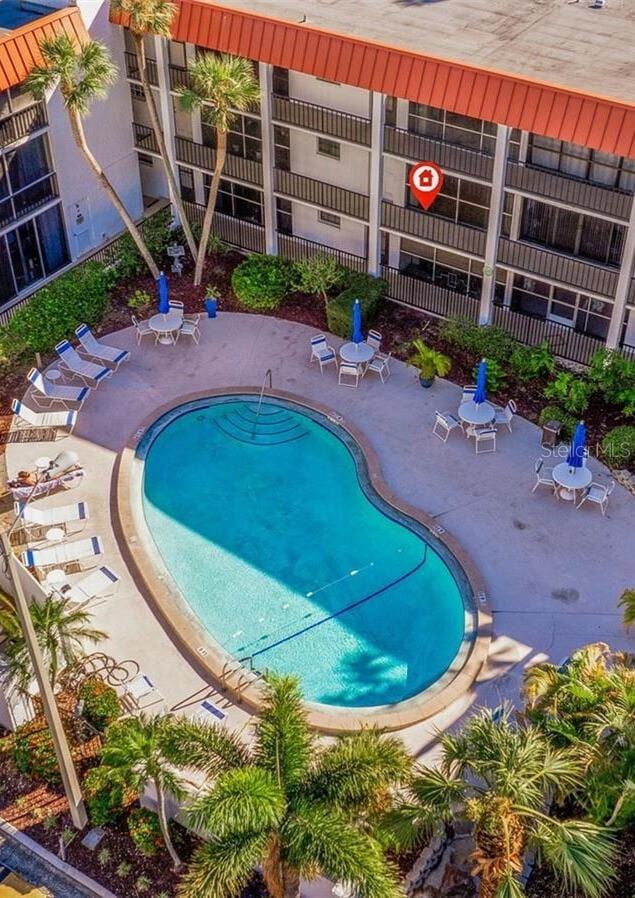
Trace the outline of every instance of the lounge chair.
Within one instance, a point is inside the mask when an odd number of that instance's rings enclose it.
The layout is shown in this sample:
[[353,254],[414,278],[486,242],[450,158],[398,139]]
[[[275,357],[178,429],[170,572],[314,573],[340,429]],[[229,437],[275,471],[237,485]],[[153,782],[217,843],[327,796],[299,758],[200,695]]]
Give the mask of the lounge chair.
[[131,680],[123,684],[123,694],[120,698],[125,709],[132,713],[145,709],[149,706],[164,702],[164,698],[149,677],[143,673],[140,673]]
[[222,723],[226,720],[227,716],[226,712],[221,709],[208,698],[200,703],[197,710],[192,716],[193,720],[199,723]]
[[14,414],[18,420],[14,422],[17,429],[25,429],[25,427],[40,428],[51,428],[56,430],[56,438],[59,431],[66,431],[62,435],[70,434],[73,430],[77,420],[77,411],[58,411],[36,412],[17,399],[13,399],[11,407]]
[[66,565],[76,562],[81,562],[87,559],[94,559],[103,553],[102,543],[99,537],[91,537],[91,538],[62,543],[41,549],[29,549],[21,554],[22,562],[26,567],[37,568],[41,570],[54,567],[60,567],[64,569]]
[[606,510],[608,506],[609,498],[615,487],[615,481],[613,479],[607,486],[593,481],[584,491],[580,500],[576,507],[579,508],[587,501],[599,505],[603,516],[606,514]]
[[66,339],[57,344],[55,348],[60,358],[60,365],[82,380],[88,385],[96,387],[105,379],[112,375],[113,372],[111,368],[95,364],[95,363],[82,358],[77,351]]
[[90,388],[86,386],[79,387],[71,385],[59,385],[50,381],[36,368],[31,368],[27,375],[27,380],[35,387],[32,395],[33,401],[42,408],[50,408],[53,403],[62,403],[68,410],[69,404],[73,404],[81,408],[83,403],[90,393]]
[[60,527],[68,533],[71,524],[80,524],[73,531],[82,529],[89,517],[88,503],[82,502],[52,508],[42,509],[31,504],[28,505],[22,502],[15,502],[14,507],[15,516],[23,522],[24,529],[30,534],[35,531],[56,527]]
[[96,599],[106,599],[116,591],[120,581],[119,577],[106,566],[102,566],[74,584],[66,584],[55,590],[62,598],[68,599],[75,604],[82,606]]
[[86,324],[81,324],[75,331],[84,353],[93,358],[116,370],[120,364],[130,359],[130,352],[126,350],[122,350],[98,341],[90,329]]
[[432,433],[445,443],[447,440],[452,430],[462,427],[461,423],[455,416],[448,412],[441,413],[437,411],[435,413],[435,422]]
[[327,344],[326,337],[322,334],[318,334],[310,339],[311,354],[310,359],[310,365],[315,359],[319,363],[321,374],[326,365],[333,363],[337,364],[337,359],[334,348]]

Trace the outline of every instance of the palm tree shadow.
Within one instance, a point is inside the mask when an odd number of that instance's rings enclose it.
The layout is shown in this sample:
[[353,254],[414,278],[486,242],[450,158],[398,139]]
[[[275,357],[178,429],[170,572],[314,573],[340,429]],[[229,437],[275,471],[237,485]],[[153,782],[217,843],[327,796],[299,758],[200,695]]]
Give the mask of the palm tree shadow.
[[321,701],[329,704],[362,707],[395,703],[395,684],[394,664],[389,659],[365,650],[352,652],[344,657],[338,667],[339,678],[343,685],[341,690],[322,697]]

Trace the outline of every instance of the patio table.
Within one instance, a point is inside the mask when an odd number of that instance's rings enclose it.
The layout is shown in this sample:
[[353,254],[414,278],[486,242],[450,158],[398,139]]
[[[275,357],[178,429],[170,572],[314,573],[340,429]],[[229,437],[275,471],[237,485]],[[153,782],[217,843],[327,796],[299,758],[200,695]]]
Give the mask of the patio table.
[[458,410],[458,415],[463,422],[474,425],[485,425],[491,423],[495,418],[495,409],[489,402],[476,403],[472,400],[468,400],[461,403]]
[[156,314],[150,318],[148,323],[151,330],[158,334],[158,342],[167,345],[175,343],[174,333],[179,331],[183,321],[183,316],[181,312],[171,311],[167,313],[160,313]]
[[559,492],[560,497],[566,501],[574,501],[576,497],[576,492],[589,486],[592,481],[592,472],[586,467],[573,468],[566,462],[562,462],[553,469],[552,476],[555,483],[560,487]]
[[341,359],[345,362],[359,367],[368,363],[373,358],[375,351],[370,345],[364,342],[358,344],[351,341],[341,345],[339,352]]

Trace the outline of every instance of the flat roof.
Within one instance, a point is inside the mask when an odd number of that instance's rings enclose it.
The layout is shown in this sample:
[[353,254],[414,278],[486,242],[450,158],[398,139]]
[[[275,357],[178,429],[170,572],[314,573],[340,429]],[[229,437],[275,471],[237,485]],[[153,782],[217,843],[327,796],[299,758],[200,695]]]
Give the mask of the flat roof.
[[635,103],[635,2],[631,0],[608,0],[604,9],[591,9],[592,0],[435,0],[276,0],[215,0],[215,5],[248,11],[300,23],[306,15],[304,24],[425,54],[567,87],[586,93]]

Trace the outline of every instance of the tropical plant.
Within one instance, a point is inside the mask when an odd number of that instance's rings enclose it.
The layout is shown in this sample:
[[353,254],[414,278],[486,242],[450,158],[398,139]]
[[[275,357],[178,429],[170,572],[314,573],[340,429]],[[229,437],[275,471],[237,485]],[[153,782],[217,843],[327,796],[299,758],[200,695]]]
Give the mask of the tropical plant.
[[142,715],[116,721],[107,729],[102,750],[99,772],[102,782],[119,785],[126,790],[133,790],[139,797],[149,782],[153,785],[157,798],[158,819],[162,835],[175,869],[180,869],[181,861],[172,843],[166,810],[166,792],[178,799],[185,795],[180,775],[170,763],[164,751],[165,736],[171,725],[170,716],[149,716]]
[[210,186],[195,266],[194,286],[200,285],[217,198],[227,152],[227,135],[237,112],[247,111],[258,102],[260,91],[251,61],[240,57],[207,53],[198,57],[190,69],[190,86],[179,89],[181,106],[188,112],[200,108],[202,118],[216,130],[216,154],[214,171]]
[[396,873],[385,859],[371,825],[378,812],[391,804],[391,789],[408,775],[410,763],[400,741],[367,729],[341,738],[327,747],[309,728],[296,679],[271,675],[267,677],[267,697],[250,743],[221,727],[175,718],[169,740],[172,759],[204,774],[208,781],[191,805],[188,814],[191,825],[210,839],[197,849],[181,881],[181,898],[233,898],[248,881],[255,867],[260,865],[271,898],[296,898],[301,877],[324,876],[348,883],[363,898],[396,898],[400,893]]
[[450,358],[433,348],[426,345],[422,339],[415,339],[412,344],[413,352],[407,363],[418,369],[422,377],[426,380],[433,380],[435,376],[445,377],[449,373],[452,363]]
[[107,175],[88,145],[83,125],[83,117],[87,115],[93,100],[106,97],[109,86],[117,79],[117,69],[110,57],[108,49],[101,43],[92,40],[77,46],[66,33],[55,37],[42,39],[40,46],[43,63],[34,67],[26,79],[26,89],[38,100],[44,99],[47,92],[59,82],[60,92],[67,112],[74,141],[117,211],[153,276],[158,279],[159,271],[138,229]]
[[78,698],[82,705],[82,717],[95,729],[102,732],[112,723],[121,716],[122,711],[120,702],[116,690],[98,677],[89,677],[82,682],[78,691]]
[[99,767],[89,769],[83,780],[83,788],[88,812],[91,823],[95,826],[104,826],[116,822],[123,814],[127,806],[137,799],[137,795],[123,788],[120,784],[107,782],[100,772]]
[[353,307],[356,300],[360,300],[363,328],[371,326],[379,311],[381,303],[388,289],[388,284],[384,279],[375,277],[371,275],[345,268],[342,273],[340,286],[342,291],[334,298],[329,300],[326,307],[328,328],[330,332],[345,339],[351,339],[352,333],[352,317]]
[[616,350],[602,349],[595,353],[592,359],[588,374],[589,380],[602,396],[607,403],[620,406],[624,414],[628,416],[635,414],[635,361],[629,360]]
[[141,311],[147,310],[153,304],[153,299],[147,291],[136,289],[130,296],[127,301],[128,307],[134,310]]
[[259,254],[252,254],[235,268],[232,274],[231,285],[236,297],[241,305],[246,308],[263,311],[276,310],[291,288],[292,274],[290,263],[278,256]]
[[593,386],[586,380],[568,371],[560,371],[554,379],[544,389],[545,398],[555,400],[569,414],[578,415],[582,414],[588,406],[590,396],[593,392]]
[[59,784],[61,780],[60,770],[51,734],[45,718],[39,716],[15,728],[13,751],[13,758],[17,769],[25,775],[54,786]]
[[549,376],[555,369],[555,360],[547,342],[544,341],[537,346],[526,346],[518,345],[513,351],[509,359],[510,365],[515,374],[523,381],[528,381]]
[[625,626],[629,628],[635,624],[635,588],[624,589],[618,601],[618,607],[623,608],[623,621]]
[[171,26],[177,10],[176,4],[163,0],[111,0],[111,10],[124,14],[128,30],[134,39],[138,70],[147,107],[163,167],[168,181],[170,198],[176,208],[185,240],[195,261],[197,254],[197,247],[186,213],[167,148],[161,120],[158,114],[153,90],[149,79],[145,49],[145,38],[151,34],[167,40],[171,38]]
[[449,342],[473,354],[477,359],[486,358],[494,360],[502,364],[506,364],[517,347],[516,341],[500,327],[490,325],[486,326],[479,325],[467,317],[457,316],[449,319],[442,324],[440,332],[442,337]]
[[321,255],[317,255],[308,259],[302,260],[295,265],[295,285],[300,292],[311,294],[320,295],[324,302],[325,310],[328,303],[328,293],[342,281],[344,268],[332,257]]
[[414,842],[441,820],[450,821],[458,817],[470,822],[473,828],[474,848],[472,855],[475,874],[480,876],[480,898],[518,898],[525,893],[519,879],[526,853],[535,849],[569,888],[578,888],[591,898],[601,895],[611,878],[614,849],[610,831],[585,820],[563,818],[550,814],[551,801],[561,799],[582,785],[585,765],[568,749],[553,747],[545,734],[536,726],[515,724],[510,708],[504,708],[496,717],[487,709],[473,717],[458,735],[441,735],[442,754],[439,768],[419,768],[402,805],[387,816],[386,826],[392,825],[395,839],[402,844]]
[[162,830],[157,815],[144,808],[134,808],[128,816],[128,828],[131,838],[139,852],[146,857],[151,857],[155,855],[163,843]]
[[[506,375],[505,371],[499,362],[492,358],[487,358],[487,387],[489,392],[496,393],[500,391],[505,385],[506,379]],[[476,382],[478,376],[479,364],[475,364],[473,371],[473,377]]]
[[[107,634],[91,626],[92,615],[85,609],[75,606],[69,598],[47,598],[40,602],[32,602],[28,607],[39,646],[52,686],[56,687],[60,675],[65,668],[70,667],[83,657],[86,643],[97,644],[107,638]],[[18,615],[11,601],[0,593],[0,627],[6,638],[3,644],[3,656],[0,677],[23,694],[28,694],[28,689],[33,677],[30,657]]]
[[538,422],[541,426],[550,421],[554,420],[560,423],[561,427],[559,435],[561,439],[565,440],[570,438],[575,430],[578,420],[575,416],[568,413],[558,406],[553,404],[548,404],[542,408],[539,414]]
[[635,427],[628,425],[622,425],[611,429],[603,438],[601,445],[602,453],[608,463],[614,466],[625,466],[635,461]]

